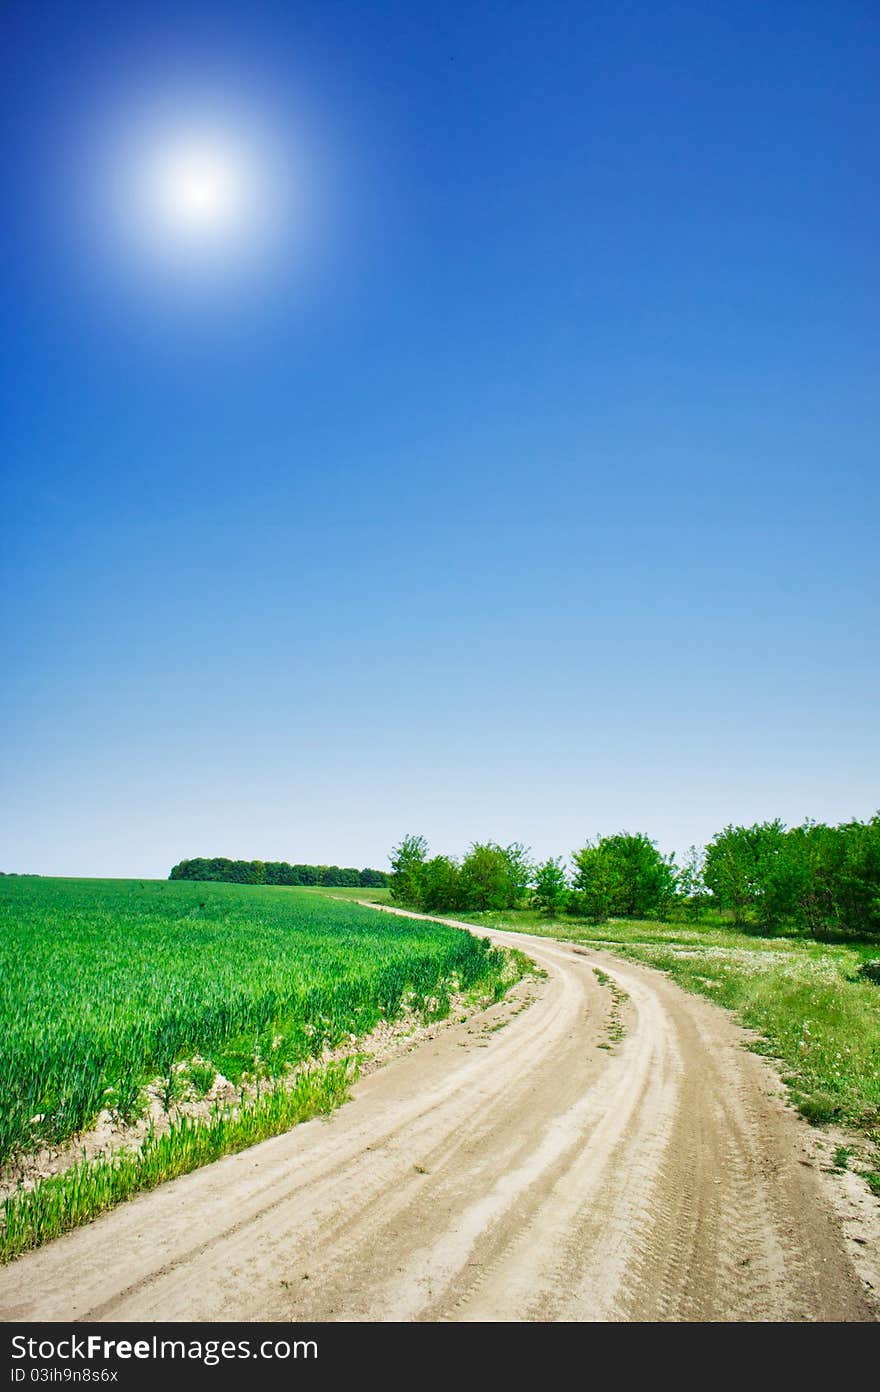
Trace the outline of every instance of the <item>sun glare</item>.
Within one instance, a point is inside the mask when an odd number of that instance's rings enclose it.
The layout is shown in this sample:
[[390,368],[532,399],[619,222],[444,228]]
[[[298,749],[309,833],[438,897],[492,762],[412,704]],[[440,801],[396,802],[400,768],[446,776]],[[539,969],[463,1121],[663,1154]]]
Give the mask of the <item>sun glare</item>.
[[185,136],[161,145],[148,156],[140,177],[140,201],[157,234],[190,244],[230,242],[242,235],[258,221],[266,191],[260,188],[255,161],[227,140]]
[[209,323],[218,315],[275,306],[277,292],[310,294],[321,280],[330,245],[337,250],[338,152],[327,113],[288,92],[261,91],[237,77],[189,80],[166,74],[127,88],[124,84],[98,95],[71,133],[57,184],[69,217],[64,236],[75,238],[88,292],[99,296],[112,313],[134,309],[151,320]]
[[151,258],[166,261],[183,258],[188,269],[212,264],[219,256],[227,263],[259,251],[266,241],[279,206],[280,179],[273,178],[268,151],[255,142],[225,131],[183,130],[150,132],[126,154],[126,169],[121,191],[124,215],[128,220],[129,232]]
[[261,118],[258,108],[247,111],[211,102],[174,105],[170,101],[161,109],[145,108],[106,130],[102,155],[90,184],[96,193],[90,221],[107,270],[123,273],[132,285],[140,281],[155,294],[193,292],[202,284],[213,293],[225,292],[302,255],[305,228],[304,178],[298,143],[281,123]]

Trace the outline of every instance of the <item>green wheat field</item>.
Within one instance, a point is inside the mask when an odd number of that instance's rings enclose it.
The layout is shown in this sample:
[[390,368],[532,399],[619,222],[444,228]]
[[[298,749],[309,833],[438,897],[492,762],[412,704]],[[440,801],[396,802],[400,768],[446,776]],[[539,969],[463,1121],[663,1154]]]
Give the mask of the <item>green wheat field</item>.
[[8,1167],[38,1149],[62,1145],[90,1127],[104,1108],[128,1122],[143,1112],[145,1084],[164,1079],[169,1113],[181,1091],[206,1094],[218,1073],[231,1082],[265,1080],[266,1091],[233,1107],[219,1106],[206,1124],[184,1117],[162,1136],[148,1136],[139,1154],[90,1162],[19,1190],[6,1199],[0,1229],[0,1260],[85,1220],[124,1197],[335,1106],[346,1096],[351,1071],[332,1064],[290,1081],[296,1066],[368,1033],[381,1019],[393,1020],[406,1005],[433,1019],[445,1015],[453,990],[501,996],[510,977],[506,955],[462,930],[387,915],[298,889],[180,882],[68,880],[9,876],[0,882],[0,1165]]

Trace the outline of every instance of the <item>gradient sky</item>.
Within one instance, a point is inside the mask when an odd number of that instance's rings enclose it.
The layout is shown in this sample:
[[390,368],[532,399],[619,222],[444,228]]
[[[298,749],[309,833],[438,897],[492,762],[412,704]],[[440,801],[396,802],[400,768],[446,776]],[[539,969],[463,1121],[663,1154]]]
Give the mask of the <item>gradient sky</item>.
[[[4,5],[2,257],[4,756],[0,869],[58,874],[163,876],[180,857],[199,855],[383,865],[390,845],[409,830],[456,854],[472,839],[524,840],[537,854],[566,853],[597,832],[645,830],[667,851],[705,840],[730,820],[868,817],[878,806],[878,482],[880,10],[872,3],[389,3],[166,0],[40,4]],[[136,264],[110,265],[87,235],[89,142],[125,123],[127,102],[185,89],[233,93],[303,152],[302,227],[289,226],[289,252],[243,284],[163,286]]]

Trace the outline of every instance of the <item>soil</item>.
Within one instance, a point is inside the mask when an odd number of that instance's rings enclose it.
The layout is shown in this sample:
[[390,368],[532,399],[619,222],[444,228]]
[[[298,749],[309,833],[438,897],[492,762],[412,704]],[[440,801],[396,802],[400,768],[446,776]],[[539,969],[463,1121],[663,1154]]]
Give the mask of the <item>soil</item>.
[[880,1208],[855,1174],[831,1171],[832,1139],[808,1127],[787,1103],[779,1078],[729,1014],[649,968],[552,940],[478,929],[496,942],[526,951],[547,976],[520,982],[504,1001],[465,1021],[455,1019],[358,1081],[353,1101],[331,1114],[147,1193],[0,1271],[0,1313],[6,1320],[269,1320],[866,1321],[879,1317]]

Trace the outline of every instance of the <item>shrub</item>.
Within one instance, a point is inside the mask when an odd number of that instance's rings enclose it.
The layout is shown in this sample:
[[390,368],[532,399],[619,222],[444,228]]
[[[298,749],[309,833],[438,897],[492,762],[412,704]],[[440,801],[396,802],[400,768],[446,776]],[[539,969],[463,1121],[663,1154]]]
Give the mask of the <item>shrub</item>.
[[642,834],[620,834],[591,841],[573,856],[575,870],[570,910],[599,922],[610,915],[644,917],[667,912],[675,893],[675,874],[671,857],[665,858],[650,839]]
[[551,916],[564,912],[567,907],[570,896],[570,892],[561,857],[551,857],[537,867],[534,876],[533,903],[539,911]]

